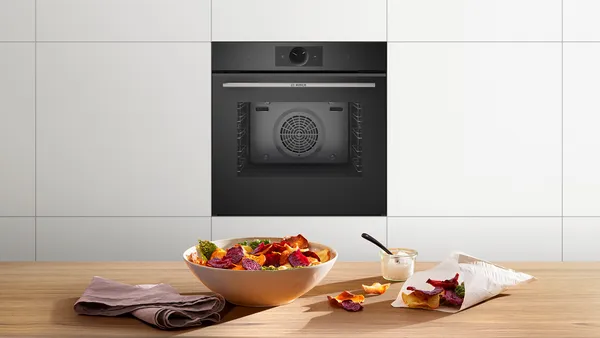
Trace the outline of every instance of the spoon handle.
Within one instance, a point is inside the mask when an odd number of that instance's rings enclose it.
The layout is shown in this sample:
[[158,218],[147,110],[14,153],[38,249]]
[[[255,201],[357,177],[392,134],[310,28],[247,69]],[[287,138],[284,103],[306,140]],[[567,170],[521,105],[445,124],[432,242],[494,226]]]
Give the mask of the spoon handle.
[[393,255],[393,253],[387,249],[384,245],[374,238],[368,234],[367,233],[363,233],[361,236],[365,239],[371,242],[376,245],[389,255]]

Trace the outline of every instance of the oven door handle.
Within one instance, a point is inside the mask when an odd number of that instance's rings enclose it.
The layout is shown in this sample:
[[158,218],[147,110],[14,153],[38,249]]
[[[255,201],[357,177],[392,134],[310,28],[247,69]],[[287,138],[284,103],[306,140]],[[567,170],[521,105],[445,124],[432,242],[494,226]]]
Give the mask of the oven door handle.
[[229,82],[227,83],[223,83],[223,88],[375,88],[375,83],[368,83],[364,82],[358,83],[329,83],[325,82],[309,83],[277,83],[255,82]]

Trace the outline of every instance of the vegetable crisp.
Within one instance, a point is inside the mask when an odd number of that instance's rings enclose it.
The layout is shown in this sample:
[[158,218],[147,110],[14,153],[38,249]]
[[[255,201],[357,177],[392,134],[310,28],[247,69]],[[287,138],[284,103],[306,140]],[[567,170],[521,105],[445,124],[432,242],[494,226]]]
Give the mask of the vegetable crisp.
[[435,288],[429,291],[423,290],[419,290],[412,286],[408,286],[406,289],[413,292],[409,294],[402,292],[402,299],[407,306],[413,308],[418,308],[435,309],[442,305],[453,307],[459,307],[462,305],[465,294],[464,282],[460,284],[458,282],[459,274],[457,273],[452,279],[444,280],[435,280],[429,279],[425,282]]
[[331,259],[331,250],[325,249],[318,251],[311,251],[309,247],[309,243],[304,236],[300,235],[284,237],[280,242],[272,243],[267,239],[257,239],[250,241],[246,241],[236,244],[231,247],[226,249],[217,247],[214,243],[206,240],[199,240],[196,247],[196,251],[191,253],[187,258],[190,262],[201,265],[214,268],[236,270],[283,270],[311,266],[325,263]]

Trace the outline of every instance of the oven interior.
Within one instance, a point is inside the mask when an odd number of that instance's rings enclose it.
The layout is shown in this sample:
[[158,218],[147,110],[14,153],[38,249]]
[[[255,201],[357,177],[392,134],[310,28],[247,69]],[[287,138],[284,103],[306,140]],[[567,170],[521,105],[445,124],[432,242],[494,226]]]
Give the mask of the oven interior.
[[237,102],[237,176],[303,176],[307,175],[344,176],[362,176],[362,144],[363,140],[362,123],[363,110],[360,102]]

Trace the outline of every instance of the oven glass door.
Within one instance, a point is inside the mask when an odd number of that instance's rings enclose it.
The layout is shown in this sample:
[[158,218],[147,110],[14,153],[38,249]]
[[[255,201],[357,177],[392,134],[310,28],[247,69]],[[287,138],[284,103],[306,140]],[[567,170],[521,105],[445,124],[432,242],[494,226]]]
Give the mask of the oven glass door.
[[214,216],[269,215],[293,216],[300,215],[322,216],[363,215],[386,215],[386,76],[380,74],[213,74],[212,127],[212,208]]

